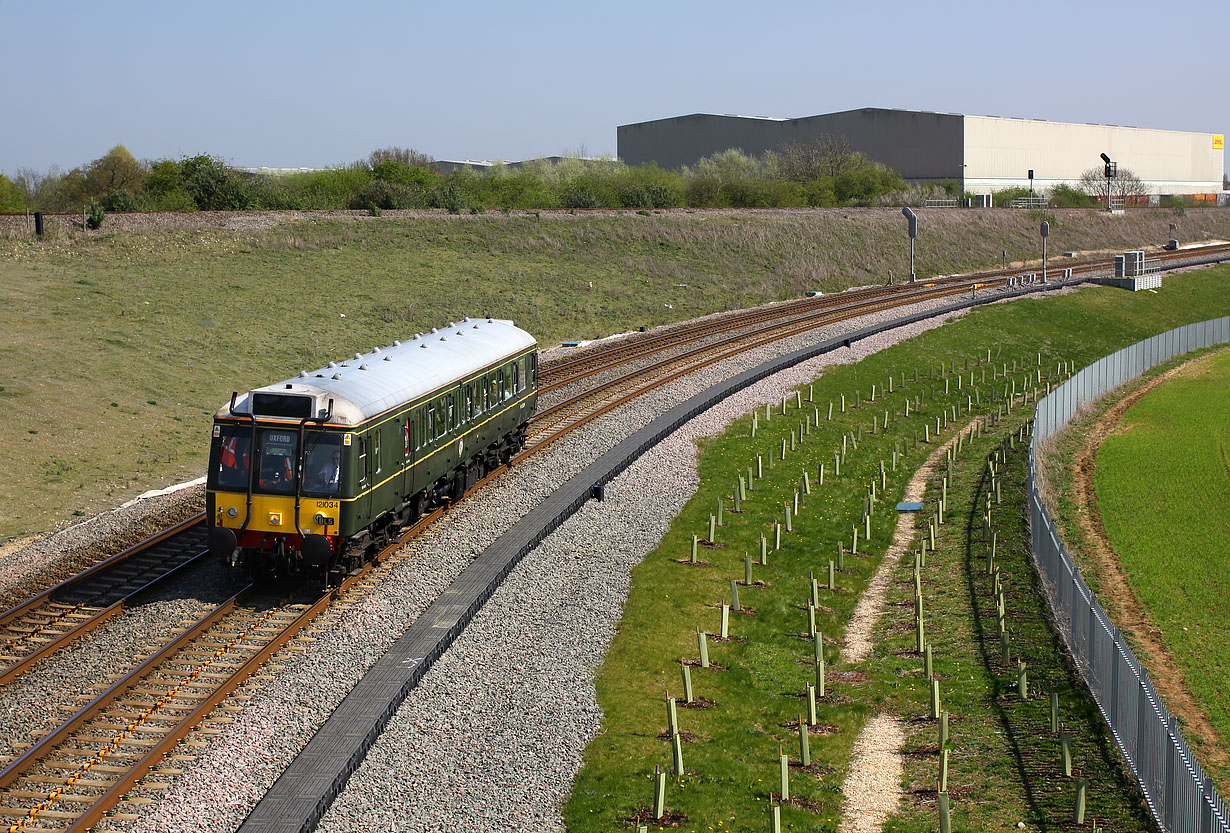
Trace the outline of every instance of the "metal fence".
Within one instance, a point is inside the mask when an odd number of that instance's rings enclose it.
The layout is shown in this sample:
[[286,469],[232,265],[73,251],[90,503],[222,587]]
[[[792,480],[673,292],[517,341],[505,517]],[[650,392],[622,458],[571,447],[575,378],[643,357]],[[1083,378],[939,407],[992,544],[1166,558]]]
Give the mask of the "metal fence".
[[1230,825],[1223,800],[1190,751],[1172,715],[1165,709],[1148,675],[1081,576],[1057,534],[1035,482],[1038,446],[1066,426],[1079,408],[1163,361],[1193,350],[1230,342],[1230,316],[1174,329],[1111,354],[1081,370],[1037,404],[1030,453],[1029,479],[1033,559],[1045,585],[1052,612],[1076,665],[1094,697],[1160,826],[1165,831],[1203,833],[1230,832]]

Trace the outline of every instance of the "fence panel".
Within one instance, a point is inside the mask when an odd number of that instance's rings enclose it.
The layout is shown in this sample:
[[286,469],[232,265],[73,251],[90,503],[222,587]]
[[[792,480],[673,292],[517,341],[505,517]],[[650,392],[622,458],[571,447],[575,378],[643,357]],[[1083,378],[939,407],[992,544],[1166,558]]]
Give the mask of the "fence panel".
[[1081,370],[1036,404],[1029,460],[1029,483],[1032,547],[1035,566],[1041,576],[1053,617],[1078,668],[1139,784],[1148,806],[1163,830],[1230,833],[1230,818],[1221,797],[1190,751],[1174,717],[1165,709],[1145,670],[1120,635],[1076,567],[1059,536],[1039,493],[1036,476],[1038,446],[1066,426],[1080,407],[1174,356],[1212,345],[1230,343],[1230,316],[1180,327],[1145,340],[1102,358]]

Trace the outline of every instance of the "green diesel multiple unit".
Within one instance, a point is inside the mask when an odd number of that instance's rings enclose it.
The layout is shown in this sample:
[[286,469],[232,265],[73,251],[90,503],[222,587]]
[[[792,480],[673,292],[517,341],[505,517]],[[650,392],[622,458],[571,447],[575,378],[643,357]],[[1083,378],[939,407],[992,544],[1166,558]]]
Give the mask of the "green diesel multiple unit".
[[536,407],[538,356],[535,338],[507,320],[467,319],[321,369],[239,395],[215,414],[206,492],[211,552],[255,575],[286,575],[309,571],[334,580],[357,567],[430,508],[457,497],[524,446],[526,426]]

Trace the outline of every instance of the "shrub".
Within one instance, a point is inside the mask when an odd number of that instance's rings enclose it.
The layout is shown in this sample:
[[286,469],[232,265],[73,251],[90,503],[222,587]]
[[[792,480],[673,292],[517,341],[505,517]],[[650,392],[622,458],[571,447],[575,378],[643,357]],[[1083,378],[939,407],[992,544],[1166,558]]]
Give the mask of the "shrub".
[[127,188],[119,188],[107,192],[98,202],[105,211],[118,212],[127,212],[137,210],[137,201],[134,195]]
[[652,182],[644,187],[651,206],[657,209],[672,208],[683,204],[682,194],[675,188],[662,182]]
[[432,193],[429,203],[432,207],[444,208],[451,214],[459,214],[468,206],[465,196],[455,182],[447,181],[440,184]]
[[823,176],[807,183],[804,187],[804,200],[808,206],[817,207],[834,207],[840,205],[836,194],[835,185],[835,176]]
[[366,185],[354,194],[347,205],[352,209],[370,209],[374,207],[391,210],[423,207],[427,202],[425,193],[420,187],[383,180],[375,180]]
[[616,189],[621,206],[625,208],[638,209],[642,209],[652,207],[652,201],[649,194],[645,188],[638,185],[632,185],[628,186],[621,186]]
[[581,181],[570,185],[566,188],[561,196],[561,202],[564,207],[571,209],[595,209],[600,207],[601,202],[595,189],[587,182]]
[[221,160],[207,155],[200,155],[185,159],[182,163],[185,181],[184,190],[192,196],[199,209],[204,210],[243,210],[251,207],[251,200],[245,186],[236,173]]
[[387,181],[409,186],[416,186],[424,190],[428,190],[435,185],[438,180],[438,176],[421,167],[408,165],[395,159],[386,159],[372,164],[372,175],[375,179]]
[[86,212],[86,226],[90,229],[98,229],[102,227],[105,216],[105,211],[99,201],[91,199],[87,205]]
[[1064,208],[1087,207],[1093,204],[1088,195],[1081,190],[1065,183],[1062,183],[1050,189],[1048,196],[1051,205],[1055,207]]
[[1016,186],[993,192],[993,204],[998,207],[1009,207],[1012,200],[1017,199],[1027,198],[1031,195],[1029,189],[1025,187]]

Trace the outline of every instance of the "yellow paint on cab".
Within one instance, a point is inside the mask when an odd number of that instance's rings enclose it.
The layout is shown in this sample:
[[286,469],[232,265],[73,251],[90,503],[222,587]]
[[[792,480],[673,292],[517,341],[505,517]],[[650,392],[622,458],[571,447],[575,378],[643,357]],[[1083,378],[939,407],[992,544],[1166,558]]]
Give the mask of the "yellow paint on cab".
[[[253,494],[252,499],[252,517],[245,531],[298,534],[294,518],[294,497]],[[300,526],[305,534],[338,535],[341,501],[333,499],[304,498],[300,502]],[[243,493],[213,492],[215,503],[215,525],[228,527],[237,530],[242,526],[247,511],[246,497]],[[319,513],[325,520],[325,524],[318,523],[316,517]],[[233,518],[229,512],[230,508],[235,510]]]

